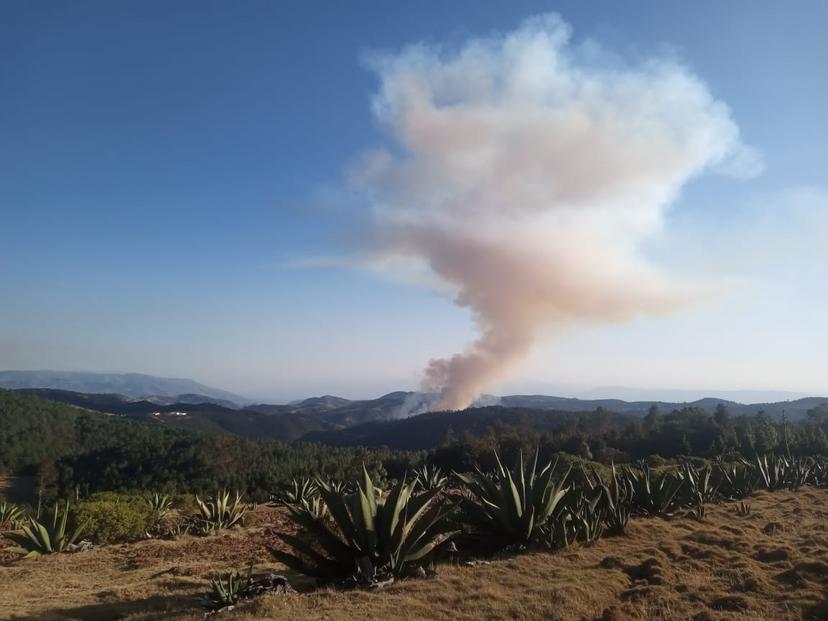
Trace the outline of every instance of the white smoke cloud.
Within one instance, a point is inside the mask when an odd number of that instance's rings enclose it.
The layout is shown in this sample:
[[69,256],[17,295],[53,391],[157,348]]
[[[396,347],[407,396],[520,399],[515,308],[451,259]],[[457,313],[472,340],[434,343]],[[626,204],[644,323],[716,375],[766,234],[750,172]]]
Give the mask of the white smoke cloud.
[[571,47],[569,27],[555,15],[532,18],[507,35],[467,41],[456,53],[416,45],[372,61],[381,83],[372,111],[393,144],[363,155],[354,165],[350,175],[357,188],[369,197],[374,208],[372,257],[380,265],[394,264],[392,258],[420,262],[456,293],[455,303],[471,309],[481,335],[463,353],[429,362],[423,388],[442,393],[438,408],[457,409],[468,406],[486,387],[504,378],[541,335],[580,322],[613,322],[672,311],[693,296],[686,284],[672,281],[644,259],[639,250],[641,241],[660,230],[665,212],[688,179],[708,169],[740,176],[758,173],[759,157],[740,143],[739,132],[726,105],[714,99],[702,81],[677,63],[655,59],[633,67],[604,66],[582,60]]

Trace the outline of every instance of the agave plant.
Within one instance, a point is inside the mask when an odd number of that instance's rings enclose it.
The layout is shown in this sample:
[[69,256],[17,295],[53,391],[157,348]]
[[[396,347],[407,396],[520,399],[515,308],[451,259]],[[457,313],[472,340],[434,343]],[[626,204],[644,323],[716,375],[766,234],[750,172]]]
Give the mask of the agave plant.
[[62,509],[60,503],[56,503],[42,522],[30,516],[27,524],[22,527],[23,533],[7,533],[5,536],[17,544],[11,551],[21,554],[25,558],[30,558],[45,554],[61,553],[69,550],[79,538],[86,524],[79,525],[72,531],[67,531],[67,524],[69,516],[69,503],[67,500]]
[[659,474],[654,473],[646,463],[640,463],[638,471],[628,467],[625,472],[628,484],[632,490],[632,505],[637,511],[646,515],[659,515],[671,513],[677,506],[677,496],[684,482],[666,472]]
[[572,522],[575,539],[588,543],[597,540],[603,534],[605,526],[604,522],[606,506],[603,488],[597,488],[588,495],[584,494],[582,490],[578,490],[576,498],[569,511],[569,518]]
[[319,489],[314,480],[305,478],[300,480],[293,479],[290,487],[280,495],[276,497],[276,504],[284,506],[300,506],[306,509],[314,515],[321,516],[325,511],[325,505],[320,498]]
[[151,496],[146,496],[145,499],[155,517],[160,520],[162,518],[169,512],[172,504],[172,499],[167,495],[161,495],[156,492]]
[[276,497],[278,504],[302,504],[311,500],[319,495],[317,486],[313,479],[308,478],[296,479],[294,478],[288,488]]
[[212,589],[209,600],[209,606],[215,610],[235,605],[241,599],[247,596],[250,590],[252,583],[252,572],[253,566],[250,565],[246,574],[242,575],[238,571],[234,570],[228,573],[224,578],[220,577],[211,580],[211,587]]
[[570,469],[561,476],[555,477],[557,462],[550,462],[539,469],[537,451],[531,467],[525,468],[522,451],[514,473],[504,468],[496,452],[497,469],[491,476],[478,470],[472,473],[457,475],[466,486],[472,497],[461,496],[460,504],[464,521],[479,530],[496,537],[505,545],[525,546],[535,541],[544,539],[546,522],[550,519],[568,490],[566,484]]
[[217,493],[215,498],[203,501],[196,495],[196,501],[199,508],[200,516],[205,531],[226,529],[241,524],[249,507],[243,502],[241,493],[237,492],[231,502],[229,491],[225,490]]
[[814,462],[811,458],[799,457],[801,458],[788,460],[787,477],[788,487],[793,490],[797,490],[811,481],[814,467]]
[[705,503],[703,495],[700,491],[694,491],[694,501],[690,509],[687,514],[690,517],[698,521],[704,521],[705,517]]
[[685,483],[682,487],[684,504],[697,504],[700,496],[703,502],[710,502],[716,497],[717,491],[717,487],[714,483],[713,469],[709,464],[703,468],[697,468],[688,462],[683,462],[677,474],[678,479]]
[[598,476],[603,493],[603,501],[605,508],[605,520],[608,531],[612,534],[623,534],[632,511],[633,486],[631,482],[618,471],[613,463],[611,467],[611,477],[608,486]]
[[762,457],[757,457],[757,466],[761,483],[765,488],[772,491],[782,489],[788,485],[788,478],[790,465],[787,459],[782,456],[770,456],[766,455]]
[[329,480],[328,483],[329,488],[339,494],[344,494],[355,493],[357,488],[358,488],[358,484],[351,481],[339,480]]
[[756,475],[752,466],[749,462],[743,461],[739,463],[733,463],[725,464],[720,461],[717,465],[718,480],[717,485],[720,494],[725,498],[738,499],[744,498],[753,492],[756,487]]
[[414,480],[419,489],[426,491],[444,488],[448,482],[448,478],[439,467],[425,463],[422,466],[414,470]]
[[594,467],[591,471],[581,468],[582,478],[591,498],[599,497],[594,510],[601,513],[605,528],[612,534],[621,534],[625,531],[632,509],[631,505],[633,492],[632,485],[629,479],[619,472],[613,462],[608,483]]
[[164,537],[171,540],[176,540],[180,537],[188,534],[192,527],[192,522],[186,521],[181,521],[171,524],[163,534]]
[[439,490],[417,493],[415,481],[408,482],[404,478],[385,493],[375,487],[369,473],[363,467],[363,473],[353,492],[336,490],[330,483],[319,480],[317,484],[325,511],[318,513],[301,504],[288,504],[290,518],[301,528],[298,536],[283,534],[281,539],[292,548],[293,554],[272,548],[274,557],[292,569],[326,582],[352,579],[358,584],[372,584],[385,575],[397,577],[406,575],[414,564],[422,562],[440,545],[455,534],[445,528],[449,505],[438,497]]
[[812,470],[811,479],[813,484],[819,487],[828,487],[828,463],[823,461],[816,462]]
[[559,510],[555,512],[545,524],[541,526],[538,532],[537,539],[540,543],[551,549],[556,550],[564,548],[576,542],[579,534],[577,525],[570,511],[561,504]]
[[4,500],[0,502],[0,527],[7,526],[15,529],[18,527],[24,516],[23,508]]

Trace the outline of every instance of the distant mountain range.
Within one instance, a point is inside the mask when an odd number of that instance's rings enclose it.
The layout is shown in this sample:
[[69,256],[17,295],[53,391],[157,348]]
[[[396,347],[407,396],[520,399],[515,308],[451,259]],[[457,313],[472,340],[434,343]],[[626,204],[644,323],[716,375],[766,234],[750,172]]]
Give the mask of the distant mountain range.
[[666,401],[626,401],[618,399],[583,399],[538,395],[482,396],[473,409],[463,413],[449,412],[426,413],[440,399],[438,394],[396,391],[374,399],[352,400],[330,395],[309,398],[285,404],[252,404],[243,397],[186,379],[169,379],[137,374],[110,374],[0,371],[0,387],[13,388],[86,409],[195,430],[224,432],[255,439],[272,439],[290,442],[299,440],[336,444],[392,445],[414,449],[433,441],[450,427],[457,430],[467,427],[474,430],[497,419],[504,420],[518,416],[530,416],[533,427],[542,432],[570,415],[602,409],[621,415],[643,416],[655,405],[662,414],[686,407],[697,407],[713,412],[719,404],[724,404],[732,416],[749,415],[763,411],[773,418],[803,419],[808,411],[819,407],[828,408],[828,398],[809,397],[777,402],[747,404],[711,397],[683,403]]
[[516,395],[501,397],[500,405],[512,407],[551,409],[574,412],[595,411],[599,406],[612,412],[645,415],[654,404],[663,413],[686,407],[699,407],[712,412],[720,403],[727,406],[729,413],[735,416],[756,414],[762,410],[771,417],[780,417],[784,415],[792,420],[803,418],[809,410],[828,402],[828,398],[818,397],[808,397],[787,401],[746,404],[725,399],[710,397],[687,402],[651,401],[625,401],[617,399],[581,399],[554,397],[542,395]]
[[[576,413],[593,411],[600,407],[619,414],[646,415],[651,407],[655,406],[663,413],[686,407],[699,407],[712,412],[720,403],[727,406],[729,413],[734,416],[755,414],[762,411],[772,417],[778,418],[784,415],[792,420],[802,419],[810,409],[828,403],[828,398],[808,397],[788,401],[748,404],[712,397],[686,402],[652,401],[626,401],[618,399],[583,399],[538,395],[511,395],[499,397],[484,394],[473,406],[478,407],[494,406]],[[307,399],[284,405],[272,405],[262,404],[247,406],[247,409],[267,414],[305,413],[338,427],[349,427],[370,422],[400,419],[424,413],[439,399],[439,394],[396,391],[370,400],[348,400],[340,397],[326,396]]]
[[374,399],[362,400],[350,400],[329,395],[302,400],[286,405],[273,405],[263,404],[248,406],[248,409],[268,414],[295,412],[310,414],[323,421],[339,427],[347,427],[373,421],[399,419],[427,411],[429,405],[439,399],[436,394],[396,391]]
[[643,417],[654,404],[662,415],[685,408],[701,408],[712,414],[720,404],[725,405],[730,416],[754,415],[762,411],[772,418],[779,418],[784,414],[790,421],[801,420],[811,410],[828,413],[828,398],[807,398],[775,403],[746,405],[720,399],[708,398],[688,403],[653,402],[627,402],[619,400],[581,400],[535,395],[503,397],[497,405],[470,408],[461,412],[429,412],[405,418],[366,421],[341,428],[311,431],[302,437],[302,441],[339,446],[383,446],[404,450],[422,450],[439,446],[448,433],[460,438],[467,432],[479,436],[491,427],[517,426],[540,433],[553,431],[573,418],[602,408],[619,417]]
[[152,398],[161,401],[172,399],[179,402],[202,402],[207,400],[233,405],[242,405],[251,401],[233,393],[201,384],[190,379],[180,378],[167,378],[135,373],[106,373],[45,371],[23,371],[7,370],[0,372],[0,388],[14,389],[43,388],[89,393],[118,394],[131,399]]
[[[711,397],[746,404],[790,401],[810,396],[806,393],[778,390],[714,390],[668,389],[645,389],[623,386],[612,386],[595,388],[575,394],[579,399],[617,399],[628,401],[688,402]],[[541,391],[547,394],[551,391]]]

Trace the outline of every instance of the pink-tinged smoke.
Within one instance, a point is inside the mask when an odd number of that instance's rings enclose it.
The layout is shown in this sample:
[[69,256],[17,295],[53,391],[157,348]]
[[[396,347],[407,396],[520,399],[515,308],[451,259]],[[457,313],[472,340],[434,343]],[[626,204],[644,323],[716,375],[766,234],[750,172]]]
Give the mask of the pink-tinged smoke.
[[727,106],[713,98],[703,82],[676,62],[651,60],[631,67],[601,51],[594,43],[572,47],[568,26],[553,15],[528,20],[508,35],[471,40],[452,53],[417,45],[371,61],[381,81],[373,106],[376,119],[392,140],[390,147],[365,154],[353,167],[353,180],[374,206],[374,258],[380,262],[394,257],[423,262],[440,281],[456,292],[456,304],[471,309],[481,335],[464,352],[428,363],[423,386],[441,393],[438,409],[462,409],[485,389],[506,377],[541,336],[580,322],[621,322],[646,314],[668,313],[688,300],[688,287],[667,277],[641,255],[640,243],[660,230],[667,210],[687,180],[710,168],[740,176],[755,173],[759,161],[742,143]]

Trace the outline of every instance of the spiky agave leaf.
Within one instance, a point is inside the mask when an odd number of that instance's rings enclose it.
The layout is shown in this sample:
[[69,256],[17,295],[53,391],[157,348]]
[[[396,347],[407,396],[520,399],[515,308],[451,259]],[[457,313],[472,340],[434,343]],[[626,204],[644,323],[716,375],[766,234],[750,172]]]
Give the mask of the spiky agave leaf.
[[425,463],[421,467],[414,470],[414,480],[418,487],[423,491],[429,491],[435,489],[443,489],[448,483],[448,478],[438,466],[432,465]]
[[437,501],[439,488],[418,495],[414,495],[416,485],[414,481],[407,484],[403,478],[391,491],[378,508],[379,534],[383,548],[386,552],[392,573],[399,576],[403,573],[405,565],[422,559],[457,532],[443,532],[441,527],[452,507],[446,503]]
[[272,497],[275,505],[291,505],[304,504],[310,506],[319,496],[319,492],[316,483],[313,479],[307,478],[298,479],[294,478],[291,482],[291,485],[284,491]]
[[791,490],[797,490],[811,481],[812,477],[812,473],[815,466],[814,460],[808,457],[801,457],[799,458],[790,460],[788,465],[786,478],[788,486]]
[[811,479],[813,484],[819,487],[828,487],[828,462],[818,461],[815,464],[812,470]]
[[251,563],[245,575],[240,574],[237,570],[230,571],[224,578],[220,577],[211,579],[211,583],[212,591],[210,601],[211,607],[215,610],[234,605],[241,599],[249,594],[250,589],[252,582],[252,571],[253,567]]
[[638,470],[627,467],[624,472],[632,490],[632,505],[637,512],[646,515],[657,515],[668,514],[675,510],[678,505],[678,495],[684,484],[683,480],[667,472],[659,474],[653,472],[645,463],[641,463]]
[[607,530],[613,534],[620,534],[624,532],[632,511],[632,503],[633,489],[629,480],[620,473],[613,462],[611,466],[611,476],[608,484],[604,482],[601,476],[594,470],[594,476],[597,483],[595,487],[601,491],[600,502]]
[[0,502],[0,527],[7,526],[14,528],[16,528],[22,520],[24,516],[24,512],[22,508],[4,500]]
[[416,494],[416,482],[402,479],[385,494],[376,488],[364,468],[362,475],[351,493],[337,490],[327,482],[318,481],[320,500],[325,506],[325,512],[314,513],[304,504],[288,505],[290,518],[301,528],[298,536],[281,536],[292,551],[271,550],[275,558],[296,570],[324,581],[342,580],[355,575],[370,580],[381,571],[387,571],[396,576],[404,575],[409,565],[425,558],[452,535],[443,529],[448,509],[438,496],[439,490]]
[[163,495],[155,492],[151,495],[145,496],[144,499],[156,517],[160,519],[167,514],[172,504],[172,498],[168,495]]
[[704,502],[710,502],[716,497],[718,485],[714,484],[713,469],[709,464],[701,468],[695,467],[692,463],[685,461],[680,466],[678,470],[675,474],[676,479],[682,482],[681,492],[677,497],[676,502],[681,505],[688,506],[697,504],[697,499],[700,495]]
[[717,488],[723,497],[734,499],[743,498],[753,492],[757,485],[757,474],[753,465],[746,461],[742,460],[736,463],[725,463],[719,460],[716,467],[717,483]]
[[23,526],[22,533],[7,533],[6,537],[16,544],[11,550],[16,553],[20,554],[25,558],[30,558],[45,554],[61,553],[65,551],[78,540],[87,523],[80,524],[72,531],[67,531],[67,524],[70,506],[67,500],[62,509],[60,503],[56,503],[48,514],[46,520],[41,522],[33,517],[28,518],[29,523]]
[[604,517],[605,507],[601,502],[604,497],[604,493],[601,488],[597,488],[589,492],[580,494],[580,498],[573,515],[576,526],[576,537],[582,541],[590,543],[598,539],[604,531]]
[[788,485],[788,472],[790,464],[784,456],[766,455],[762,456],[757,456],[756,461],[761,483],[765,488],[772,491],[782,489]]
[[322,550],[318,550],[306,533],[305,538],[290,535],[282,534],[280,539],[292,549],[293,553],[288,552],[272,547],[269,550],[275,559],[290,568],[301,573],[318,579],[323,582],[328,582],[343,578],[354,571],[354,559],[350,549],[343,556],[337,556],[321,546]]
[[205,531],[219,530],[233,527],[241,523],[246,515],[248,508],[240,492],[236,491],[232,502],[230,498],[230,491],[222,490],[216,494],[215,498],[203,500],[196,494],[196,501]]
[[483,473],[478,469],[471,473],[457,474],[470,493],[470,497],[462,496],[458,499],[464,521],[476,529],[495,535],[506,545],[526,545],[539,539],[541,526],[548,520],[567,491],[565,486],[570,470],[555,481],[553,476],[558,464],[550,462],[539,469],[537,452],[530,468],[526,467],[521,453],[514,473],[504,467],[496,453],[497,470],[491,475]]

